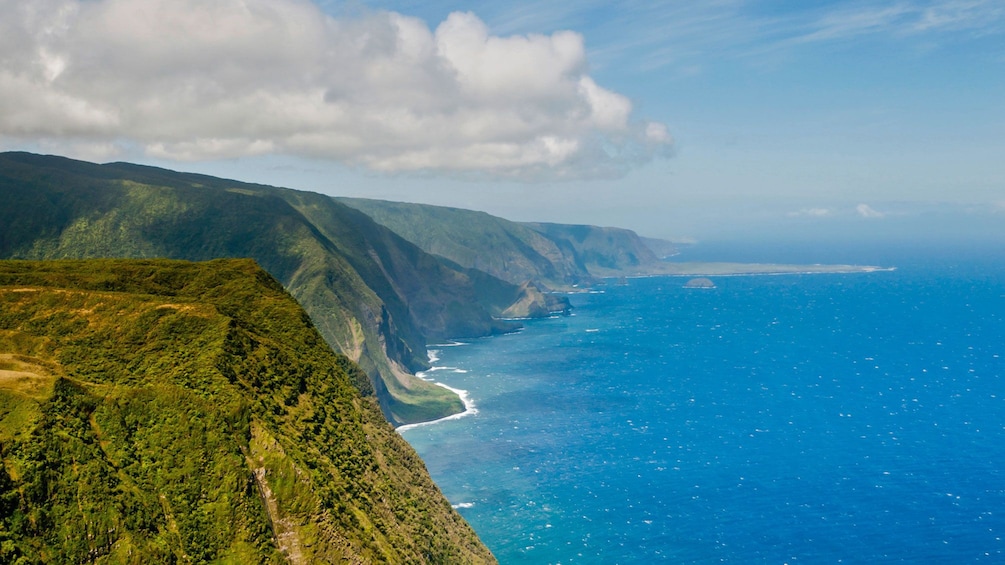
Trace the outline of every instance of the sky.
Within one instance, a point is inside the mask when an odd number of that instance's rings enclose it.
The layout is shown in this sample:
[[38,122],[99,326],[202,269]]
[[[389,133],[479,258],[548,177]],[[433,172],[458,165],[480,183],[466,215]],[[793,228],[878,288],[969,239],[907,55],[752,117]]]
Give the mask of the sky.
[[483,210],[514,220],[599,224],[631,228],[643,235],[686,241],[763,238],[980,238],[1005,241],[1005,3],[1001,0],[802,1],[775,0],[510,2],[271,0],[0,0],[0,150],[28,150],[100,162],[129,161],[331,194],[419,202]]

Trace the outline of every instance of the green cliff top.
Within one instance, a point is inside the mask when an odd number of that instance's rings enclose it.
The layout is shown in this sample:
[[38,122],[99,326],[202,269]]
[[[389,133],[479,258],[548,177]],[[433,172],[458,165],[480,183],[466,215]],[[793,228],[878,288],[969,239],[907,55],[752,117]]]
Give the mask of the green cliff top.
[[384,419],[374,398],[363,398],[352,383],[366,378],[352,361],[331,351],[303,311],[277,281],[250,260],[219,260],[200,263],[158,260],[95,260],[87,261],[0,261],[0,562],[107,563],[281,563],[347,562],[354,563],[494,563],[492,556],[435,487],[417,456]]

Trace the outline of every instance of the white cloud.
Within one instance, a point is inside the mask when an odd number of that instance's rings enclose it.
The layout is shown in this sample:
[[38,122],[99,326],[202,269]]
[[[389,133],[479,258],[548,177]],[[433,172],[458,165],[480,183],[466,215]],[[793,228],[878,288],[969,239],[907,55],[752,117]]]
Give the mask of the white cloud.
[[744,60],[753,64],[774,63],[779,55],[795,55],[809,46],[856,45],[859,40],[878,38],[901,44],[935,48],[940,45],[1005,33],[1005,4],[1000,0],[863,0],[840,2],[795,2],[781,10],[776,3],[745,0],[708,0],[701,2],[654,2],[650,0],[624,0],[612,11],[609,2],[586,0],[575,3],[556,3],[565,9],[538,9],[540,2],[516,0],[506,3],[513,17],[501,19],[502,27],[512,29],[552,29],[568,21],[591,21],[591,58],[595,65],[629,65],[640,71],[668,68],[682,77],[711,67],[719,59]]
[[885,217],[887,215],[885,213],[878,211],[874,209],[868,205],[863,203],[856,206],[856,211],[861,217],[865,218],[876,219]]
[[788,217],[825,217],[833,215],[833,210],[826,208],[805,208],[800,210],[788,213]]
[[847,39],[863,35],[884,34],[903,37],[914,35],[965,31],[973,33],[1000,33],[1002,22],[1005,17],[1005,9],[999,0],[935,0],[924,2],[907,0],[893,4],[885,2],[875,2],[855,3],[824,12],[814,21],[808,23],[804,32],[793,38],[794,44]]
[[672,141],[664,124],[633,121],[630,100],[598,85],[589,77],[582,36],[571,31],[503,37],[492,35],[485,24],[472,13],[453,13],[434,30],[420,20],[387,11],[352,19],[334,19],[307,0],[0,0],[0,140],[71,147],[138,147],[152,157],[187,160],[279,153],[325,158],[382,171],[429,170],[517,177],[573,177],[622,174],[633,165],[669,151]]

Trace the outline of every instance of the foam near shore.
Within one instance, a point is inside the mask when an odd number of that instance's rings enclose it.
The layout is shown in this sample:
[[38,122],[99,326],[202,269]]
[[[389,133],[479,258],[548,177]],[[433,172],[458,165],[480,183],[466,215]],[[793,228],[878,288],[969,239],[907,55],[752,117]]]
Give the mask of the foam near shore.
[[[429,370],[417,372],[416,376],[421,379],[451,391],[459,397],[464,407],[464,411],[434,420],[403,425],[396,428],[399,433],[415,428],[430,425],[449,420],[454,420],[479,413],[475,404],[470,397],[468,391],[451,387],[443,383],[432,380],[429,374],[436,371],[447,370],[457,373],[466,373],[466,370],[453,367],[437,366],[433,366]],[[439,350],[428,350],[428,357],[431,364],[439,360]],[[462,343],[456,342],[448,346],[465,345]]]
[[439,382],[429,381],[436,385],[444,388],[456,394],[461,400],[465,408],[465,410],[456,414],[433,420],[400,426],[395,429],[400,433],[415,428],[426,426],[450,420],[455,420],[479,413],[474,403],[471,399],[467,391],[460,389],[454,388]]

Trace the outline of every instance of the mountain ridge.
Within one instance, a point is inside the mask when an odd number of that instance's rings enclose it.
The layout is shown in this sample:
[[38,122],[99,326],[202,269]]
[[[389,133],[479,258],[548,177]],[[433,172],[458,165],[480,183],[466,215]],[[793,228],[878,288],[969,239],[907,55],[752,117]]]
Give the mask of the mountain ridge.
[[[338,201],[362,211],[374,219],[431,254],[443,256],[463,267],[478,269],[517,285],[532,281],[551,289],[568,290],[577,286],[596,284],[600,278],[624,274],[624,270],[643,270],[656,267],[660,260],[647,243],[632,230],[585,225],[511,221],[482,212],[450,207],[359,198],[335,197]],[[672,249],[672,243],[659,240],[650,240],[662,244],[663,249]]]
[[746,274],[769,274],[870,272],[889,269],[879,266],[832,264],[788,264],[680,261],[668,259],[679,254],[678,246],[667,240],[643,237],[629,229],[579,224],[564,224],[544,222],[515,222],[480,212],[449,207],[358,198],[335,197],[340,201],[357,208],[429,253],[438,254],[462,267],[483,269],[495,276],[517,285],[530,281],[552,291],[571,291],[603,283],[602,279],[645,276],[720,276]]
[[436,257],[430,256],[363,214],[319,194],[124,163],[100,165],[58,157],[16,152],[0,154],[0,258],[42,259],[104,257],[163,257],[203,261],[219,257],[253,257],[300,301],[332,347],[353,357],[367,372],[389,420],[397,424],[424,421],[463,411],[463,405],[454,393],[416,378],[411,373],[428,367],[425,348],[426,339],[485,336],[515,329],[516,325],[493,318],[519,299],[519,286],[494,283],[494,296],[481,295],[469,274]]

